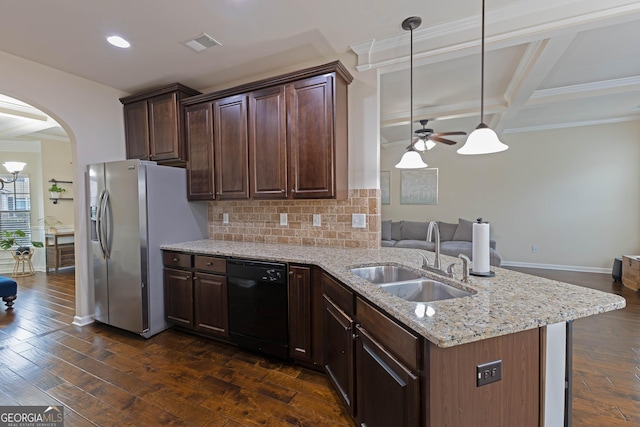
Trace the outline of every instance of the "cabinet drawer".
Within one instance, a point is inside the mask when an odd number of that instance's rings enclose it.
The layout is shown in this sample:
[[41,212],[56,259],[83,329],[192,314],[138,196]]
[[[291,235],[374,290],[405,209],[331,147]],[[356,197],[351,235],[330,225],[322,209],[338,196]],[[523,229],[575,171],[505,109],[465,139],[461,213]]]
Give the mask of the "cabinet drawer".
[[420,366],[420,345],[418,336],[405,329],[381,312],[360,298],[356,298],[356,317],[358,322],[386,348],[402,361],[411,369],[415,371],[419,370]]
[[194,265],[197,270],[209,271],[214,272],[222,273],[226,273],[226,258],[208,256],[196,255],[194,258]]
[[322,278],[322,287],[323,293],[329,297],[335,304],[339,308],[346,314],[353,317],[354,311],[354,296],[353,292],[349,290],[339,283],[329,275],[323,273]]
[[191,254],[187,254],[175,252],[163,252],[163,264],[168,267],[191,268],[191,264],[192,256]]

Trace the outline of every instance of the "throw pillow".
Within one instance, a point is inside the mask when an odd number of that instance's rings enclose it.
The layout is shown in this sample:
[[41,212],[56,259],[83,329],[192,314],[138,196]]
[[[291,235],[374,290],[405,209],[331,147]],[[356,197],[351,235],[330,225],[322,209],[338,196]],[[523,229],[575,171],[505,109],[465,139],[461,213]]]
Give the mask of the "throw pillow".
[[438,224],[440,235],[441,242],[442,241],[450,241],[452,240],[458,226],[458,224],[451,224],[453,223],[440,222],[439,220]]
[[428,222],[406,221],[402,221],[402,240],[421,240],[426,241],[426,239],[428,228]]
[[399,222],[392,222],[391,227],[391,240],[395,240],[397,241],[401,240],[402,236],[401,235],[402,221],[397,221]]
[[384,220],[386,221],[382,221],[381,228],[381,239],[384,240],[392,240],[391,237],[391,233],[392,221],[390,220]]
[[461,218],[459,218],[459,222],[452,240],[457,241],[472,241],[473,232],[472,227],[473,221],[469,221]]

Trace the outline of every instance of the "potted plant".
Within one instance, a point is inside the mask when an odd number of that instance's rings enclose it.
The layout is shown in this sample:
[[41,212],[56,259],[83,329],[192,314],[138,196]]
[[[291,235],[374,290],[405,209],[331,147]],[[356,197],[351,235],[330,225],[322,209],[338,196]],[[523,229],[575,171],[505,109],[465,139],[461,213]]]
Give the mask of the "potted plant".
[[57,183],[53,183],[53,185],[49,188],[50,196],[51,198],[55,199],[59,198],[61,193],[67,190],[64,189],[64,188],[57,186]]
[[[30,247],[26,246],[18,246],[17,240],[21,238],[26,236],[25,232],[21,230],[16,230],[12,231],[8,230],[3,230],[0,234],[0,248],[5,250],[9,250],[15,247],[16,255],[20,255],[26,252],[30,252]],[[44,247],[43,243],[38,241],[31,241],[31,244],[35,247]]]
[[39,219],[38,221],[44,223],[44,224],[47,228],[46,232],[49,234],[55,234],[57,231],[56,225],[61,224],[62,224],[62,222],[58,220],[56,216],[50,215]]

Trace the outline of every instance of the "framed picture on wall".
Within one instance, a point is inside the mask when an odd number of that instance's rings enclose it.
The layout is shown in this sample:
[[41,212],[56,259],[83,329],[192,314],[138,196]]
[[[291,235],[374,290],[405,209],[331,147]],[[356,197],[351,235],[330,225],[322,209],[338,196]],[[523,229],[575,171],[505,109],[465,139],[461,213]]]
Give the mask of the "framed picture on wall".
[[381,204],[386,205],[390,205],[390,171],[381,171],[380,174],[381,201]]
[[401,170],[401,204],[417,204],[438,205],[438,168],[427,168],[429,169],[405,170]]

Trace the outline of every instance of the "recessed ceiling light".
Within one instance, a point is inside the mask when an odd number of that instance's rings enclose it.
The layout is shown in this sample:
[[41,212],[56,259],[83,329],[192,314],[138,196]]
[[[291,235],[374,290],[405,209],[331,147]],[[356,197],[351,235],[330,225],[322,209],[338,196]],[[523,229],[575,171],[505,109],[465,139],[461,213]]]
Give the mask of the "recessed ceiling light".
[[112,45],[121,48],[128,48],[130,47],[130,43],[126,40],[123,38],[119,36],[109,36],[108,38],[107,36],[107,41]]

